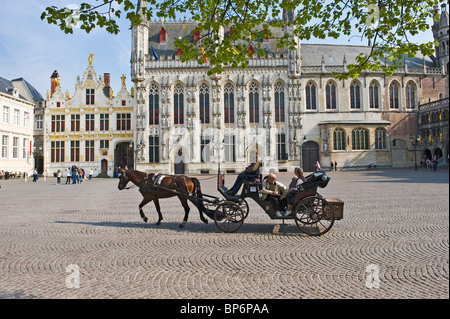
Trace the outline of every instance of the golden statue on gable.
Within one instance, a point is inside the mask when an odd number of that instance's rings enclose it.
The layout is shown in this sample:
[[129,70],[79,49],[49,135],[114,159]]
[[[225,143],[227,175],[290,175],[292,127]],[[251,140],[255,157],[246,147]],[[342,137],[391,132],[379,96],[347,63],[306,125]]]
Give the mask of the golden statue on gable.
[[125,86],[125,81],[126,77],[123,73],[121,77],[122,85],[123,86]]
[[95,54],[91,53],[90,52],[88,60],[89,64],[89,66],[92,66],[93,56]]

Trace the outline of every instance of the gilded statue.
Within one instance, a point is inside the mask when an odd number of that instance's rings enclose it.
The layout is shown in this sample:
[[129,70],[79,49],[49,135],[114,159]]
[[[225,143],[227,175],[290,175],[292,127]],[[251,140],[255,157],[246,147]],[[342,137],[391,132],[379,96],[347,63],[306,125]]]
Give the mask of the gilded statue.
[[125,81],[126,77],[123,73],[121,77],[122,85],[123,86],[125,86]]
[[93,53],[90,53],[89,56],[88,60],[89,64],[89,66],[92,66],[93,57]]

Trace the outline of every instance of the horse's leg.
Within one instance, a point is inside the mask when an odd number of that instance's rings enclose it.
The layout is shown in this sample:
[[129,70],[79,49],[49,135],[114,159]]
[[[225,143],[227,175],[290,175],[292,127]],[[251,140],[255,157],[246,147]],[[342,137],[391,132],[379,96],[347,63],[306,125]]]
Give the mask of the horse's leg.
[[179,227],[182,228],[187,222],[190,209],[189,205],[188,204],[187,199],[181,196],[178,196],[179,199],[181,203],[185,210],[185,215],[182,223],[180,223]]
[[204,217],[203,212],[204,214],[204,209],[205,209],[204,205],[202,205],[197,201],[189,199],[197,208],[199,210],[200,218],[205,224],[208,224],[208,220]]
[[156,225],[160,225],[162,220],[163,220],[163,217],[161,213],[159,202],[158,198],[156,198],[152,201],[154,201],[155,205],[158,215],[158,220],[156,224]]
[[149,220],[148,219],[143,212],[143,206],[144,206],[148,203],[153,200],[152,196],[146,195],[148,194],[143,194],[144,197],[142,201],[139,205],[139,212],[141,217],[145,223]]

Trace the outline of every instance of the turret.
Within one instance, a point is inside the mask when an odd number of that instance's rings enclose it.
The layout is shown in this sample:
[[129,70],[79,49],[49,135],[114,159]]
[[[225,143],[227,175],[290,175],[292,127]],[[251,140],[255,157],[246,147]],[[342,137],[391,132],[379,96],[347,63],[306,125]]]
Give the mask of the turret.
[[439,64],[446,74],[448,72],[449,52],[449,13],[448,15],[446,4],[442,2],[441,7],[441,13],[438,5],[434,5],[434,10],[435,14],[440,15],[439,20],[434,22],[434,25],[432,26],[433,36],[436,41],[440,44],[435,47],[435,54]]

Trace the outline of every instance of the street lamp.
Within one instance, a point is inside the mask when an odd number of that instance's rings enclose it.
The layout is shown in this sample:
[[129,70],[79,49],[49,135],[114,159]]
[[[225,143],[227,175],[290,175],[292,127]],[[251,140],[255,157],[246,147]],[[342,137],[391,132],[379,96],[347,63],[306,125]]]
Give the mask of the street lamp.
[[416,148],[418,144],[420,137],[421,136],[412,135],[414,136],[410,136],[410,141],[411,143],[414,147],[414,157],[415,163],[414,170],[418,171],[417,156],[417,152]]

